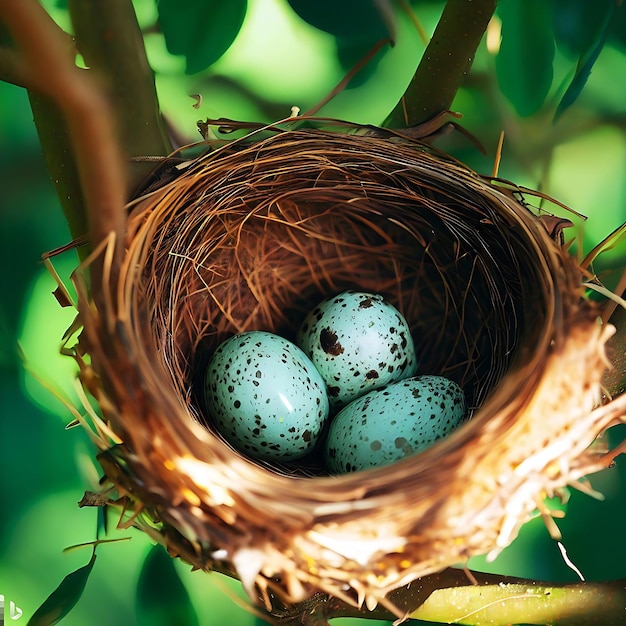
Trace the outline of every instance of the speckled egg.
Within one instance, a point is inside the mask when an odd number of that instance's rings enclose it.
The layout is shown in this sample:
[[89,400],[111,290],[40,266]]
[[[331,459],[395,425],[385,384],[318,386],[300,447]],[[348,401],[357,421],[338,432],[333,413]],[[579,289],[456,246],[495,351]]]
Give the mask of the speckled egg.
[[307,315],[298,332],[296,342],[310,358],[326,382],[331,407],[337,409],[369,391],[383,386],[388,383],[412,376],[416,373],[418,365],[413,342],[407,322],[396,308],[385,301],[381,295],[352,291],[347,291],[339,295],[326,299]]
[[325,449],[326,466],[332,474],[339,474],[386,465],[422,451],[457,428],[465,420],[466,410],[463,390],[454,382],[441,376],[419,376],[390,384],[381,389],[371,391],[344,407],[336,416],[330,427]]
[[328,416],[329,406],[324,381],[304,352],[294,344],[279,336],[264,331],[251,331],[231,337],[219,346],[212,357],[207,369],[205,383],[205,403],[217,429],[234,447],[252,458],[260,460],[290,461],[302,457],[310,451],[317,441]]

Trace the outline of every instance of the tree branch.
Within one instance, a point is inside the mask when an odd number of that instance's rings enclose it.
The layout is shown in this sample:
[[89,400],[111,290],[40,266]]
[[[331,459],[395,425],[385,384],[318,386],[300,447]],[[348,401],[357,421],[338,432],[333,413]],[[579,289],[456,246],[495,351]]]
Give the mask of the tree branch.
[[21,87],[25,87],[32,79],[29,74],[28,69],[21,56],[18,52],[3,45],[0,49],[0,80]]
[[415,74],[402,99],[385,122],[385,127],[398,128],[418,125],[449,109],[471,66],[475,53],[495,9],[497,0],[448,0],[434,33],[423,55]]
[[[22,53],[15,49],[15,43],[0,21],[0,79],[20,87],[27,89],[34,120],[46,165],[70,229],[73,239],[87,235],[88,228],[84,198],[80,187],[79,176],[67,127],[60,111],[51,98],[29,89],[37,80]],[[58,29],[59,39],[65,39],[65,47],[69,57],[74,58],[74,45],[72,37]],[[78,252],[84,257],[87,252],[82,247]]]
[[[173,150],[160,113],[153,73],[146,56],[144,43],[131,0],[109,0],[97,2],[93,0],[69,0],[69,9],[75,33],[77,47],[91,71],[101,80],[111,100],[122,146],[129,156],[165,156]],[[128,162],[127,175],[131,192],[141,183],[154,167],[152,163]]]
[[73,155],[90,218],[90,236],[93,247],[107,239],[111,232],[116,233],[117,251],[120,252],[124,225],[124,210],[126,184],[123,165],[125,161],[120,151],[108,102],[90,76],[76,67],[72,50],[68,50],[67,38],[36,0],[0,0],[0,16],[23,58],[30,76],[29,88],[49,98],[55,103],[67,126],[72,148]]

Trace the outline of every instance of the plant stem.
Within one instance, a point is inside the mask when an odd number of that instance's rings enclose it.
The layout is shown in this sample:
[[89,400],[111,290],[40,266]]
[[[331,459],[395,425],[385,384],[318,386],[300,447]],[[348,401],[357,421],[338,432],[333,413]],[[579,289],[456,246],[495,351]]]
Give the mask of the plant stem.
[[412,618],[431,621],[481,626],[505,626],[509,624],[568,625],[612,624],[621,622],[626,616],[626,588],[623,580],[609,583],[580,583],[564,586],[545,585],[536,583],[524,584],[504,584],[481,586],[465,586],[435,591],[428,600],[411,614]]
[[[129,157],[154,156],[167,156],[172,150],[159,109],[153,73],[146,56],[143,39],[131,0],[110,0],[95,2],[91,0],[69,0],[69,9],[75,32],[77,47],[91,71],[101,79],[111,99],[121,144]],[[130,192],[134,191],[155,166],[151,163],[129,162],[127,169]]]
[[414,126],[422,123],[449,109],[470,68],[478,46],[496,7],[497,0],[448,0],[434,33],[423,55],[415,74],[402,99],[385,122],[385,127],[396,128]]
[[[550,584],[510,577],[472,572],[478,583],[473,585],[463,570],[448,568],[437,574],[424,577],[389,594],[387,599],[409,618],[427,621],[483,626],[504,626],[517,623],[531,624],[580,625],[621,623],[626,615],[626,580],[598,583]],[[328,626],[328,620],[341,617],[355,617],[369,619],[397,619],[397,615],[381,604],[371,611],[353,606],[319,592],[301,604],[277,610],[270,618],[271,623],[283,626],[302,624],[309,626]]]

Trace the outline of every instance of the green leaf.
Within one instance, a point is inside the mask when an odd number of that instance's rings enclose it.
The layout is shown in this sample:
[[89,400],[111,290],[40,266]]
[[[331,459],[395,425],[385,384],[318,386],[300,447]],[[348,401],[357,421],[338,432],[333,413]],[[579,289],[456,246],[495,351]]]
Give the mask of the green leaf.
[[609,41],[615,46],[623,52],[626,50],[626,10],[623,4],[617,6],[617,8],[609,30]]
[[59,585],[36,611],[28,622],[27,626],[50,626],[57,623],[71,611],[80,598],[84,590],[86,583],[95,563],[96,555],[94,551],[88,564],[67,575]]
[[595,47],[600,38],[606,30],[610,20],[614,13],[616,0],[549,0],[552,16],[553,29],[557,45],[562,52],[571,57],[579,59]]
[[163,547],[157,544],[150,551],[146,557],[138,581],[136,603],[138,626],[198,626],[198,618],[188,593],[176,570],[173,560],[167,553]]
[[[391,0],[318,0],[314,2],[307,0],[288,0],[291,7],[305,22],[336,37],[337,59],[345,71],[349,71],[370,53],[376,43],[383,39],[396,40],[396,17]],[[385,47],[350,81],[349,88],[357,87],[365,82],[374,72],[380,61],[390,48]]]
[[587,82],[593,67],[601,52],[606,42],[609,27],[614,10],[615,5],[612,1],[605,13],[600,12],[603,21],[588,30],[595,32],[595,39],[588,43],[584,42],[585,47],[581,49],[581,52],[573,79],[567,89],[557,107],[553,121],[557,121],[567,108],[569,108],[577,99]]
[[565,111],[568,108],[575,102],[587,82],[596,61],[605,44],[606,38],[602,37],[593,50],[585,58],[581,58],[577,66],[575,74],[571,82],[558,105],[554,117],[554,121],[557,121]]
[[290,6],[302,19],[314,27],[329,33],[339,38],[367,40],[373,42],[379,39],[389,37],[394,40],[395,34],[395,26],[393,12],[389,0],[288,0]]
[[[388,39],[393,42],[396,37],[397,17],[394,11],[394,3],[390,0],[317,0],[313,3],[309,0],[287,0],[292,9],[302,19],[311,25],[336,37],[337,59],[346,73],[365,58],[379,41]],[[348,88],[353,88],[361,85],[374,73],[380,61],[390,48],[385,47],[368,62],[349,83]]]
[[[351,39],[337,38],[336,42],[337,46],[337,57],[342,67],[347,72],[368,56],[376,43],[377,42],[365,41]],[[354,88],[360,86],[374,73],[383,57],[389,52],[389,46],[385,46],[360,70],[350,82],[347,88]]]
[[164,35],[167,48],[171,54],[184,56],[186,60],[186,74],[193,74],[204,70],[221,57],[229,48],[239,33],[247,11],[247,0],[159,0],[157,4],[160,25]]
[[502,0],[498,7],[498,14],[502,22],[502,40],[500,49],[496,59],[496,71],[501,91],[521,116],[528,116],[538,111],[543,104],[552,84],[553,76],[553,62],[555,51],[555,45],[548,8],[544,0]]

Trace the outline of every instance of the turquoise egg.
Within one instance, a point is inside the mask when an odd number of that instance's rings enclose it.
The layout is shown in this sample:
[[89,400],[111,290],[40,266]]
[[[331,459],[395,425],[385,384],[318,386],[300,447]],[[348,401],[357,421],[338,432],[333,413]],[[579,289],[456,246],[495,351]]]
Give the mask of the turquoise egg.
[[419,376],[390,384],[380,389],[371,391],[344,407],[335,417],[330,426],[325,448],[325,458],[329,471],[335,475],[389,464],[418,453],[426,449],[438,440],[448,435],[462,423],[466,416],[464,392],[455,382],[440,376]]
[[254,459],[280,461],[291,461],[306,455],[317,442],[329,414],[329,406],[323,379],[304,352],[294,344],[279,336],[264,331],[251,331],[231,337],[218,347],[208,364],[205,381],[205,405],[217,430],[235,448]]
[[412,337],[406,320],[394,306],[384,300],[381,295],[354,291],[347,291],[339,295],[326,299],[308,314],[297,333],[296,342],[312,361],[326,382],[331,408],[338,409],[371,390],[414,375],[418,365]]

